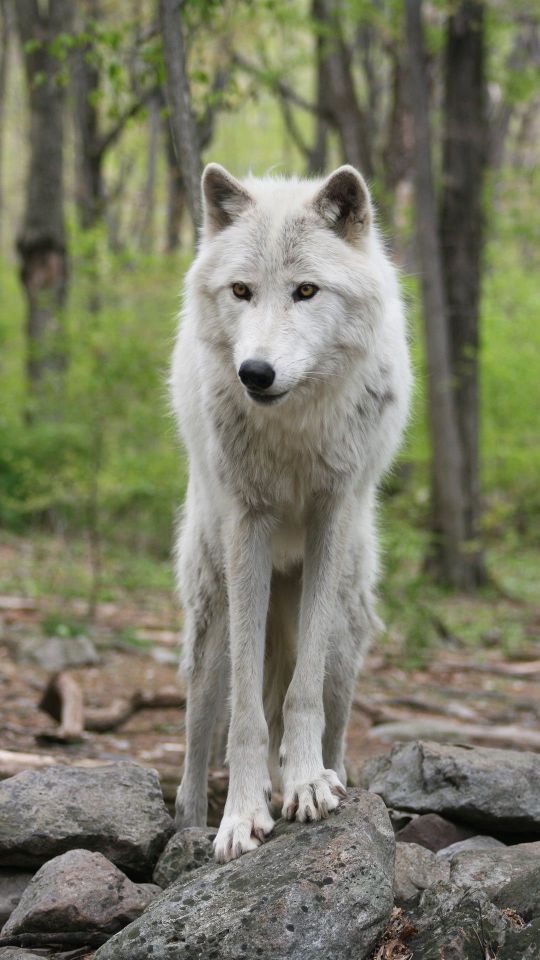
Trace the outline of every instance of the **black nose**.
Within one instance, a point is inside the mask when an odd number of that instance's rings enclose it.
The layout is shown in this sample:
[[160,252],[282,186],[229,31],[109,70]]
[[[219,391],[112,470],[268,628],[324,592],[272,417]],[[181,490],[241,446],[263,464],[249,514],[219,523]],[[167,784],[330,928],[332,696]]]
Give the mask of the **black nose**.
[[272,366],[267,362],[253,359],[244,361],[241,365],[238,372],[239,378],[246,387],[257,390],[265,390],[271,386],[275,378],[275,372]]

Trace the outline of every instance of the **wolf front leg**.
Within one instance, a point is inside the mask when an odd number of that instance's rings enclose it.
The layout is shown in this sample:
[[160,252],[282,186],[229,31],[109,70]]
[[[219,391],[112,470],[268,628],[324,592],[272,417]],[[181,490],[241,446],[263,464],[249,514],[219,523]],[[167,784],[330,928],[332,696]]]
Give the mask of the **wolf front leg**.
[[234,517],[228,530],[227,568],[230,620],[231,684],[231,717],[228,742],[229,789],[223,817],[215,842],[215,855],[218,862],[225,862],[259,846],[274,825],[267,805],[271,797],[271,787],[268,771],[268,733],[263,706],[263,674],[265,635],[272,566],[270,528],[266,519],[246,513]]
[[304,556],[303,585],[296,666],[284,703],[284,733],[280,752],[283,786],[283,817],[303,821],[323,819],[339,805],[339,798],[345,796],[345,788],[335,771],[323,767],[322,740],[325,722],[323,694],[328,639],[333,626],[343,557],[347,546],[347,530],[350,514],[350,505],[348,496],[329,497],[315,503],[308,518]]

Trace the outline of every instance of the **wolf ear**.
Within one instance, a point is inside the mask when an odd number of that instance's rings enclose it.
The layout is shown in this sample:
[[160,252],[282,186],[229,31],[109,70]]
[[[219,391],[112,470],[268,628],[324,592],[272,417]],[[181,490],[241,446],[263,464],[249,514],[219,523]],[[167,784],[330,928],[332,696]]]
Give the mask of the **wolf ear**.
[[343,165],[328,177],[312,201],[316,211],[333,231],[344,240],[354,243],[367,233],[372,219],[371,203],[368,188],[363,178],[357,170],[350,165]]
[[216,163],[211,163],[206,166],[202,176],[202,185],[204,216],[205,227],[210,235],[215,234],[231,224],[249,204],[253,203],[253,199],[244,186],[223,167]]

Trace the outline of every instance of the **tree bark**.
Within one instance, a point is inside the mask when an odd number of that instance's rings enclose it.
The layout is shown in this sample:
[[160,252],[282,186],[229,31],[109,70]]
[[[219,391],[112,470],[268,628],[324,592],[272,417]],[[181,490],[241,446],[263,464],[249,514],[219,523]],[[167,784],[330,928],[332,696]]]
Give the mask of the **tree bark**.
[[[99,133],[99,121],[97,103],[100,81],[99,68],[91,56],[92,45],[90,41],[75,48],[72,75],[73,79],[76,162],[76,199],[79,221],[83,229],[89,229],[100,219],[104,200],[104,189],[102,167],[103,153],[98,149]],[[100,13],[99,0],[86,0],[83,29],[88,30],[91,21],[98,20]]]
[[167,209],[166,232],[166,252],[172,252],[180,247],[180,240],[182,221],[185,212],[186,202],[182,173],[176,155],[169,121],[167,117],[164,124],[164,131],[167,161]]
[[176,153],[182,172],[187,203],[195,231],[197,231],[201,221],[201,193],[200,189],[201,159],[197,127],[192,107],[191,93],[187,70],[187,61],[182,22],[178,7],[178,0],[159,0],[160,27],[162,32],[166,79],[165,86],[171,131]]
[[351,51],[345,41],[336,0],[316,0],[313,9],[313,15],[319,31],[323,47],[321,55],[324,63],[324,78],[327,83],[328,94],[326,103],[330,111],[341,142],[343,159],[361,171],[365,177],[370,178],[373,173],[373,166],[368,124],[365,114],[358,100],[352,67]]
[[0,0],[0,228],[3,221],[4,198],[3,185],[3,157],[4,153],[5,109],[8,64],[11,30],[11,11],[10,0]]
[[476,0],[463,0],[448,20],[445,53],[444,100],[444,117],[440,235],[455,403],[462,453],[462,478],[464,505],[464,577],[472,590],[486,581],[486,572],[480,542],[479,413],[479,318],[484,227],[483,194],[487,136],[484,64],[484,5]]
[[446,310],[444,282],[439,239],[437,211],[431,159],[431,138],[427,79],[425,65],[425,54],[421,16],[421,0],[405,0],[410,100],[414,124],[415,146],[416,239],[421,276],[428,382],[429,425],[432,449],[432,463],[437,525],[433,532],[440,577],[456,587],[463,586],[463,547],[465,535],[464,508],[462,485],[462,455],[451,378],[451,359]]
[[29,415],[47,412],[42,403],[42,389],[45,385],[57,394],[62,382],[61,374],[66,364],[65,340],[63,333],[62,313],[67,289],[67,256],[64,217],[63,165],[64,121],[64,87],[59,76],[61,63],[51,52],[50,45],[62,33],[69,29],[72,4],[67,0],[50,0],[47,9],[35,0],[18,0],[15,6],[16,23],[22,47],[30,112],[30,158],[26,192],[26,205],[23,224],[17,242],[21,265],[21,277],[27,298],[27,369],[29,392]]

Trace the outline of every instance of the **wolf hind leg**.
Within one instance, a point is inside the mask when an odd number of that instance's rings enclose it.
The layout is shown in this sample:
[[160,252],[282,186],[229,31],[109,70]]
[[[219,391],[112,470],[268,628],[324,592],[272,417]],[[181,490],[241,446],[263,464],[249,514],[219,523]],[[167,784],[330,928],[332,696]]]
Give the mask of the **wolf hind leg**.
[[281,787],[281,779],[279,765],[279,750],[283,734],[283,702],[293,674],[301,589],[301,568],[299,567],[290,573],[285,574],[274,571],[272,575],[269,609],[267,624],[264,675],[264,708],[269,734],[269,771],[273,789],[279,791]]
[[346,785],[345,746],[347,726],[358,673],[372,638],[380,627],[380,622],[374,612],[370,592],[360,593],[357,586],[356,595],[347,589],[340,591],[340,621],[330,640],[326,661],[324,695],[325,726],[323,736],[323,758],[325,767],[334,770],[342,783]]
[[187,826],[205,826],[207,818],[207,783],[209,758],[216,719],[226,718],[227,713],[225,704],[229,669],[228,646],[228,615],[225,582],[201,534],[183,535],[180,545],[181,561],[180,578],[185,614],[185,627],[183,637],[183,667],[188,683],[186,718],[186,750],[183,775],[176,799],[176,823],[179,828]]

